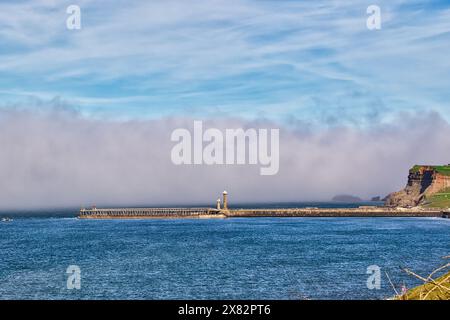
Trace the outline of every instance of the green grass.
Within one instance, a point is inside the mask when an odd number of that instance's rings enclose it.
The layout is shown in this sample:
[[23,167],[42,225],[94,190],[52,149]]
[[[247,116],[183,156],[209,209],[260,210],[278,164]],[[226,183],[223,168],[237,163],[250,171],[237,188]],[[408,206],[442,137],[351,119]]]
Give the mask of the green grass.
[[[421,285],[410,290],[402,296],[396,298],[402,300],[450,300],[450,292],[432,283],[426,283],[428,284]],[[444,287],[450,289],[450,272],[449,272],[435,280],[436,283],[440,283]]]
[[435,170],[438,172],[444,175],[450,175],[450,166],[437,166],[436,165]]
[[[445,175],[449,175],[450,177],[450,165],[443,165],[439,166],[428,166],[434,169],[439,173]],[[426,166],[424,165],[414,165],[410,170],[410,172],[414,173],[418,172],[420,168]]]
[[450,188],[447,188],[442,190],[438,193],[436,193],[431,196],[426,198],[426,207],[435,208],[450,208]]

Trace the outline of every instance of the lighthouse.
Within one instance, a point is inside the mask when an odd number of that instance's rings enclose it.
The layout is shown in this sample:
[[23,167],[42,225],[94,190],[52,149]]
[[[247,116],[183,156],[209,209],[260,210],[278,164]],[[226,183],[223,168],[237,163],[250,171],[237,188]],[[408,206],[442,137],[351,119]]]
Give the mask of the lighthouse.
[[219,197],[216,202],[216,206],[217,210],[221,210],[221,200]]
[[224,210],[228,210],[228,206],[227,197],[228,194],[227,191],[223,191],[223,208]]

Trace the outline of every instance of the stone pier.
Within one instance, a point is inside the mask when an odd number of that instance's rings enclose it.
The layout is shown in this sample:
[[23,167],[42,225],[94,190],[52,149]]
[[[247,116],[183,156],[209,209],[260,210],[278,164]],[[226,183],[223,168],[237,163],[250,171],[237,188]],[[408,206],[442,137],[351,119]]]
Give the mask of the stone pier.
[[441,210],[425,209],[415,208],[409,209],[382,207],[360,207],[358,208],[301,208],[279,209],[224,209],[220,210],[212,208],[121,208],[99,209],[96,208],[80,210],[79,218],[90,219],[109,219],[113,218],[124,219],[163,218],[200,218],[267,217],[448,217],[448,213]]
[[444,212],[440,210],[414,208],[410,209],[382,207],[360,207],[358,208],[302,208],[280,209],[242,209],[230,210],[224,213],[227,217],[444,217]]

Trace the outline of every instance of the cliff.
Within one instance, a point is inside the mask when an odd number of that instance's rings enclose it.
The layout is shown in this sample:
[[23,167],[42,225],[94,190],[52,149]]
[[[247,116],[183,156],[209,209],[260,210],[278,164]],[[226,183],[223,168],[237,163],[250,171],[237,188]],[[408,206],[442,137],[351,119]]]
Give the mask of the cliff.
[[431,199],[436,195],[448,188],[450,188],[450,165],[440,166],[417,165],[409,170],[408,181],[406,186],[403,190],[390,194],[386,199],[386,205],[388,206],[411,207],[429,204]]

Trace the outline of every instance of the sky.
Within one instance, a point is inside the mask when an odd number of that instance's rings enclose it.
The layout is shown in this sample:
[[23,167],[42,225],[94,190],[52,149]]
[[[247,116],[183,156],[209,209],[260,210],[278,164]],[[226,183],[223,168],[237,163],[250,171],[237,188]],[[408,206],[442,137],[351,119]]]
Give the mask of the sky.
[[[218,114],[253,118],[262,116],[283,121],[293,117],[326,124],[338,121],[359,125],[388,118],[398,111],[413,110],[434,110],[446,114],[450,97],[450,40],[450,1],[333,1],[255,0],[132,1],[54,1],[50,0],[4,1],[0,2],[0,96],[2,105],[14,104],[32,99],[47,101],[57,96],[87,115],[125,119],[136,118],[154,118],[173,115],[193,115],[214,117]],[[368,30],[366,9],[373,3],[381,8],[382,30]],[[81,30],[68,30],[66,7],[75,3],[81,7]]]
[[[362,197],[383,196],[404,186],[408,167],[416,163],[450,163],[449,135],[450,67],[450,1],[401,1],[190,0],[138,1],[40,0],[2,1],[0,5],[0,146],[0,207],[76,206],[89,204],[201,202],[210,201],[225,188],[240,201],[271,201],[326,200],[339,193],[351,193]],[[280,127],[280,174],[272,177],[260,177],[254,167],[174,167],[170,160],[170,131],[180,126],[189,127],[195,119],[202,119],[212,126]],[[81,30],[67,30],[67,6],[76,4],[81,8]],[[369,30],[366,25],[368,5],[378,5],[381,10],[381,30]],[[186,186],[186,181],[196,181],[196,187]]]

